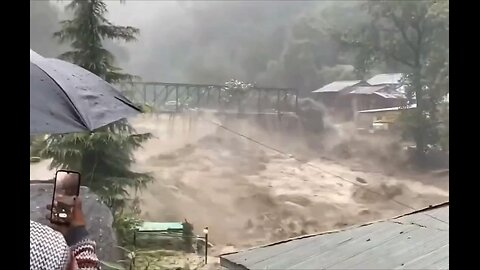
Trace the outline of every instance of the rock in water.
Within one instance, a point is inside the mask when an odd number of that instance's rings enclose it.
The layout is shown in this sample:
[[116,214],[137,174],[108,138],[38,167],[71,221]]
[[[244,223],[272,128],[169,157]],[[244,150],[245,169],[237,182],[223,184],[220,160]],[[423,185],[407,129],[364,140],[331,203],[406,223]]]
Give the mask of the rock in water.
[[[82,186],[80,192],[83,204],[83,208],[86,219],[88,231],[92,240],[96,241],[97,247],[97,255],[101,261],[117,261],[119,258],[119,250],[116,248],[117,244],[115,233],[112,228],[113,218],[111,211],[107,206],[100,202],[99,198],[86,187]],[[53,184],[49,183],[36,183],[34,184],[30,184],[30,219],[48,225],[49,223],[45,216],[50,212],[46,209],[46,205],[51,203],[53,192]]]

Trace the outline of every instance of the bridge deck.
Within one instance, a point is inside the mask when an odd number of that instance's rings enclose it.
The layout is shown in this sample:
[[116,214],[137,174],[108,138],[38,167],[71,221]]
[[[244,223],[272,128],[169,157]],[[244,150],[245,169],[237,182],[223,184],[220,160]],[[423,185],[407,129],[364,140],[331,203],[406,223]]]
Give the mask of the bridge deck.
[[259,112],[255,111],[239,112],[235,110],[226,110],[222,111],[210,109],[190,109],[182,112],[183,111],[167,110],[156,110],[152,113],[161,114],[180,114],[186,112],[191,112],[208,113],[220,115],[280,115],[296,115],[296,113],[294,112],[287,112],[283,111],[279,113],[270,111],[268,112]]

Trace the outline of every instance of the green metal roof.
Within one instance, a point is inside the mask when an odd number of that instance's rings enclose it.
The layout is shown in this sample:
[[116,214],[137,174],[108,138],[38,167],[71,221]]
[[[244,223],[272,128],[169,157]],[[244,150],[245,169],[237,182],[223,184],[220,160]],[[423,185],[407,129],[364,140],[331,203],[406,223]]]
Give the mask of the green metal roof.
[[386,269],[449,269],[449,206],[447,204],[423,211],[384,221],[334,232],[283,241],[278,243],[220,256],[221,266],[230,269],[254,270],[259,269]]
[[174,231],[183,230],[183,226],[182,223],[174,222],[143,222],[143,224],[136,229],[140,232],[157,231]]

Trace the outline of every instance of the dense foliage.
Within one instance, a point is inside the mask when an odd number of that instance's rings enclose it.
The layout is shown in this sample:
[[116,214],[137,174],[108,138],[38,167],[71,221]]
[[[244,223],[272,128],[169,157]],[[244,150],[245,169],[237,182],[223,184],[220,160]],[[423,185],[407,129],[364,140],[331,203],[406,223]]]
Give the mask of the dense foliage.
[[405,111],[403,120],[405,131],[416,141],[417,157],[419,162],[423,162],[426,153],[431,149],[440,145],[441,137],[439,133],[441,120],[439,116],[440,105],[448,92],[449,72],[449,10],[448,1],[369,1],[360,3],[361,9],[369,15],[369,20],[365,23],[349,29],[333,29],[333,36],[349,49],[356,53],[356,68],[363,71],[367,71],[378,65],[394,66],[396,71],[404,73],[404,85],[409,103],[417,106],[417,110]]

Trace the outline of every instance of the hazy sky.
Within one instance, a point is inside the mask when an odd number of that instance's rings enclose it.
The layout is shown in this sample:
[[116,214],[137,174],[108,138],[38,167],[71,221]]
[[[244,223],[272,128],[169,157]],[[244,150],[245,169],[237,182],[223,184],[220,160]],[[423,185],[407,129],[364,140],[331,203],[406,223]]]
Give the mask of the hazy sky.
[[[222,83],[233,78],[274,87],[303,87],[310,91],[319,88],[317,71],[314,67],[322,56],[316,60],[312,59],[312,53],[303,49],[321,51],[314,46],[322,49],[324,55],[335,55],[336,51],[328,52],[332,45],[314,41],[317,44],[309,45],[308,40],[292,38],[292,26],[303,16],[333,2],[325,1],[150,1],[128,0],[123,4],[116,0],[106,1],[109,11],[108,18],[115,24],[138,27],[141,31],[137,42],[127,44],[119,43],[115,46],[106,45],[117,57],[118,65],[130,73],[141,76],[144,81],[207,83]],[[55,41],[47,42],[53,32],[59,29],[52,16],[33,15],[31,6],[31,20],[38,20],[32,24],[42,23],[47,26],[31,32],[31,45],[44,54],[54,54],[50,48]],[[67,18],[62,9],[70,1],[51,1],[59,10],[58,18]]]
[[279,31],[285,31],[285,27],[290,21],[290,17],[298,12],[307,2],[240,1],[236,2],[206,1],[200,2],[152,1],[132,1],[121,4],[117,1],[109,1],[110,19],[115,23],[134,26],[141,29],[141,35],[138,42],[127,45],[130,57],[126,69],[132,72],[140,72],[142,77],[146,80],[165,80],[169,81],[190,80],[207,82],[213,80],[217,82],[224,81],[226,76],[244,77],[242,79],[255,79],[248,75],[242,62],[255,46],[255,42],[264,43]]

